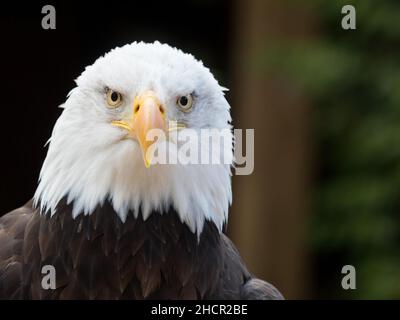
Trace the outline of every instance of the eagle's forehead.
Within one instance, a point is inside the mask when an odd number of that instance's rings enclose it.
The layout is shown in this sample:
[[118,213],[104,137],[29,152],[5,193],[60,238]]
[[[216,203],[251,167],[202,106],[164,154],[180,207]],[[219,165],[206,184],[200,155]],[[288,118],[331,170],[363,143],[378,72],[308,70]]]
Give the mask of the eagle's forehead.
[[161,64],[165,66],[184,68],[186,64],[195,64],[198,62],[191,54],[185,53],[179,49],[172,47],[167,44],[162,44],[158,42],[150,43],[145,43],[141,42],[139,43],[135,43],[129,44],[119,48],[113,50],[107,54],[111,57],[115,55],[122,55],[132,59],[138,59],[144,62],[151,63]]
[[183,52],[166,44],[162,44],[158,42],[150,43],[146,43],[141,42],[127,45],[112,50],[103,56],[96,60],[94,64],[86,68],[82,74],[77,80],[78,86],[111,85],[118,89],[144,88],[161,86],[164,90],[175,89],[187,90],[210,77],[208,69],[204,68],[202,62],[197,60],[191,55]]

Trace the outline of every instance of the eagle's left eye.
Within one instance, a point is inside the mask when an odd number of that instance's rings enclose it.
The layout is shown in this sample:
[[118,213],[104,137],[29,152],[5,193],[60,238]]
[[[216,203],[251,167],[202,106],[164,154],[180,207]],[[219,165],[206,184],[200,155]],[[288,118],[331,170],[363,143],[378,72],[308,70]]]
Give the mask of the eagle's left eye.
[[107,92],[107,103],[110,109],[111,108],[115,108],[119,107],[122,103],[122,95],[118,92],[111,89],[108,89]]
[[182,96],[178,98],[177,103],[179,107],[182,111],[187,112],[192,108],[193,100],[193,98],[191,94],[187,94],[189,95]]

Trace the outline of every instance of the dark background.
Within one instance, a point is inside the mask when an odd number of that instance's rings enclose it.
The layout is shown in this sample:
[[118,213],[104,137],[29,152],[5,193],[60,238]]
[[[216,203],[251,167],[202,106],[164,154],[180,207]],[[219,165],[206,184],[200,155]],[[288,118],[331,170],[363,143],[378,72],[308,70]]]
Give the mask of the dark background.
[[[76,79],[86,66],[111,49],[135,41],[162,41],[193,54],[208,66],[222,85],[231,89],[226,96],[232,107],[233,123],[236,128],[255,128],[255,170],[251,176],[233,176],[234,200],[230,215],[228,232],[252,272],[276,285],[287,298],[400,298],[400,66],[400,4],[398,0],[308,0],[189,0],[185,1],[87,1],[83,2],[3,3],[0,10],[1,50],[1,116],[0,132],[1,156],[0,215],[20,206],[32,197],[46,152],[44,146],[61,111],[57,106],[64,102]],[[354,4],[357,15],[357,30],[341,29],[342,5]],[[349,263],[357,270],[357,290],[343,290],[341,268]],[[43,30],[41,9],[47,3],[56,7],[57,30]]]

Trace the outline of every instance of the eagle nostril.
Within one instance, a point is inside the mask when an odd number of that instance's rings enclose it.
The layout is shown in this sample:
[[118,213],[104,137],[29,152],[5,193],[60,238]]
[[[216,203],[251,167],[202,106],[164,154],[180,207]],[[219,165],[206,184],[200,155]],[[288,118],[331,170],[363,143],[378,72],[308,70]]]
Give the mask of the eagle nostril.
[[165,110],[164,109],[160,104],[159,108],[159,112],[160,110],[161,114],[164,114]]
[[134,110],[135,115],[139,110],[140,108],[140,105],[137,105]]

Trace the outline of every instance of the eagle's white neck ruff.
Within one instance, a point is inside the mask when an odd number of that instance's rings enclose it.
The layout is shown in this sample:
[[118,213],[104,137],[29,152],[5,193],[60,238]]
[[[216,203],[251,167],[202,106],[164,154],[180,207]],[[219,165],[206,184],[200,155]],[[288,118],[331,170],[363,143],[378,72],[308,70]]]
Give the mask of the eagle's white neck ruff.
[[[231,175],[230,166],[225,164],[211,165],[156,165],[149,168],[145,168],[138,145],[134,141],[126,140],[100,148],[96,145],[88,146],[72,139],[66,132],[69,128],[64,128],[59,120],[54,130],[47,156],[41,171],[40,180],[34,199],[36,204],[40,204],[42,213],[50,211],[51,215],[55,214],[59,200],[66,198],[68,202],[73,204],[73,217],[81,214],[90,215],[100,205],[106,201],[110,201],[119,217],[124,222],[130,210],[137,218],[139,211],[146,218],[154,211],[162,212],[170,206],[174,207],[183,223],[187,224],[192,231],[200,235],[206,219],[214,222],[220,232],[228,217],[228,208],[231,202]],[[64,113],[60,118],[65,117]]]

